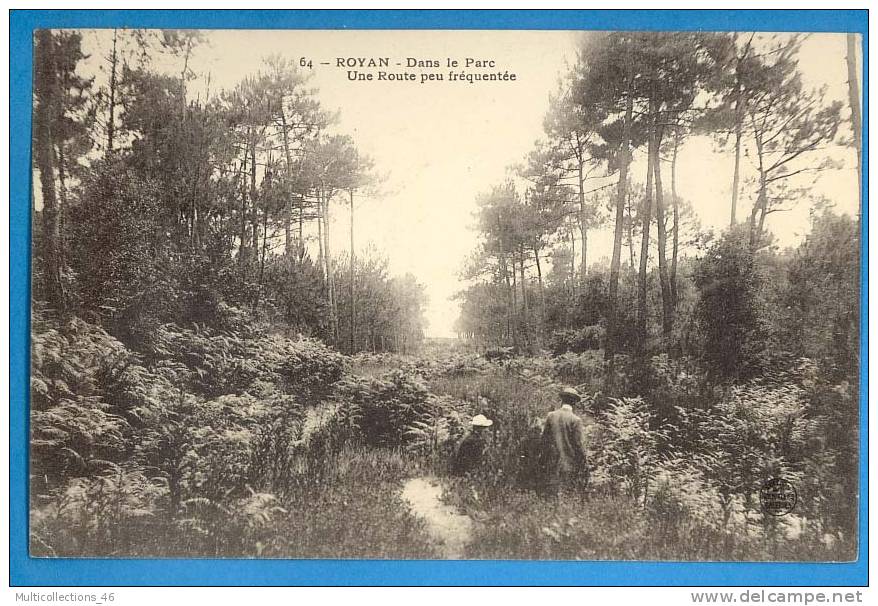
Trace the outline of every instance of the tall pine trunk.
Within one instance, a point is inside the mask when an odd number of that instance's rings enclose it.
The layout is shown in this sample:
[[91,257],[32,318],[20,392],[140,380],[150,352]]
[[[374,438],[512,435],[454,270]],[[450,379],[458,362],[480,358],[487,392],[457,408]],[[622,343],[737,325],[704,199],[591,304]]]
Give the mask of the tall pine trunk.
[[522,337],[520,329],[521,328],[520,321],[518,297],[518,285],[516,266],[516,262],[514,252],[509,253],[509,260],[511,264],[512,306],[512,321],[514,330],[513,334],[514,338],[514,346],[518,346]]
[[513,344],[517,346],[517,334],[514,319],[515,299],[515,295],[509,275],[507,262],[505,254],[501,253],[500,260],[501,273],[505,284],[507,297],[506,306],[507,310],[506,317],[506,327],[507,339],[511,339]]
[[576,254],[575,235],[573,226],[570,224],[568,231],[571,249],[570,268],[570,276],[571,280],[570,285],[570,295],[572,300],[575,300],[576,290]]
[[298,253],[300,262],[304,259],[305,251],[304,228],[305,196],[301,195],[298,199],[298,210],[299,214],[298,219]]
[[35,86],[36,100],[35,115],[34,160],[39,171],[42,197],[42,235],[43,293],[49,305],[62,311],[66,306],[66,300],[61,274],[59,214],[55,185],[52,119],[55,114],[56,105],[59,101],[56,97],[56,84],[55,41],[50,30],[43,29],[37,31],[37,51],[35,59]]
[[859,203],[862,204],[862,162],[861,158],[862,150],[862,130],[859,87],[856,60],[856,34],[848,33],[847,38],[847,52],[846,56],[849,102],[851,109],[851,123],[857,157],[857,167],[859,195]]
[[581,287],[581,291],[585,292],[587,269],[588,238],[588,229],[586,224],[581,230],[582,245],[581,258],[581,270],[582,274],[580,278]]
[[247,218],[248,196],[247,178],[248,174],[248,156],[249,148],[245,148],[244,154],[241,164],[241,204],[239,234],[240,243],[238,257],[239,264],[244,268],[246,263],[247,249]]
[[662,303],[662,330],[665,347],[669,349],[671,345],[671,338],[673,327],[673,306],[667,260],[667,244],[661,163],[660,151],[663,135],[663,130],[660,126],[656,131],[652,163],[654,175],[658,257],[659,261],[659,274]]
[[535,266],[537,271],[539,294],[541,310],[541,313],[544,313],[545,303],[545,295],[539,250],[539,246],[534,246],[533,251],[534,252]]
[[531,341],[529,299],[527,291],[527,283],[525,275],[524,262],[525,254],[523,248],[519,250],[519,264],[520,284],[522,304],[522,324],[524,336],[525,346],[529,345]]
[[56,149],[56,156],[58,176],[58,230],[59,234],[58,247],[59,263],[61,268],[66,266],[67,256],[67,237],[65,225],[66,216],[69,211],[67,191],[67,183],[66,164],[64,146],[62,142],[58,142]]
[[[285,254],[290,255],[292,248],[292,207],[291,192],[286,191],[287,196],[284,201],[284,218]],[[280,111],[282,126],[282,137],[284,148],[287,172],[287,183],[291,181],[293,166],[288,133],[288,126],[285,115],[283,104],[281,104]]]
[[318,263],[320,267],[324,283],[324,285],[328,287],[328,278],[325,252],[324,248],[323,223],[323,210],[322,193],[318,189],[317,198],[317,214],[318,240]]
[[764,166],[764,151],[762,138],[758,133],[754,138],[757,153],[759,178],[758,179],[758,190],[757,199],[751,211],[749,226],[749,244],[752,251],[754,251],[760,247],[762,239],[765,221],[768,211],[768,203],[767,178]]
[[349,287],[349,310],[350,338],[349,342],[350,348],[350,354],[354,354],[355,344],[355,333],[356,307],[354,282],[355,276],[354,217],[354,197],[353,190],[350,190],[350,252],[349,256],[350,264]]
[[743,123],[745,118],[747,101],[745,96],[743,67],[750,51],[755,33],[751,35],[740,56],[736,55],[735,72],[735,103],[734,107],[735,153],[731,199],[730,220],[730,226],[734,226],[737,221],[737,208],[740,186],[740,169],[741,147],[743,132]]
[[257,175],[256,152],[256,140],[254,135],[250,149],[250,191],[251,205],[252,247],[254,258],[258,255],[259,247],[258,235],[259,233],[259,214],[256,183]]
[[681,136],[678,127],[675,131],[675,137],[671,168],[671,189],[673,209],[672,253],[670,273],[670,286],[672,303],[675,311],[678,303],[677,282],[677,273],[679,242],[679,204],[676,187],[676,170],[678,154],[678,150]]
[[330,311],[330,319],[333,338],[333,342],[337,345],[339,340],[338,327],[338,313],[335,289],[335,279],[333,271],[329,230],[330,220],[329,207],[330,199],[329,195],[324,195],[324,208],[323,217],[324,225],[323,232],[325,261],[327,273],[327,280]]
[[540,344],[542,343],[546,322],[546,302],[539,249],[539,246],[534,246],[533,251],[534,253],[535,265],[537,272],[539,295],[539,325],[537,330],[537,334],[540,340]]
[[639,354],[643,354],[647,338],[647,317],[648,313],[647,298],[649,245],[652,209],[653,181],[653,159],[656,152],[656,141],[654,108],[651,101],[650,106],[651,119],[648,147],[647,175],[645,196],[641,212],[641,246],[639,262],[639,270],[637,284],[637,308],[636,325],[638,336],[637,350]]
[[605,346],[605,358],[607,362],[606,386],[611,389],[615,381],[615,361],[616,343],[618,331],[617,326],[618,282],[620,270],[622,239],[625,206],[628,186],[628,173],[631,156],[630,144],[633,109],[633,82],[630,76],[627,83],[626,100],[626,107],[623,125],[623,133],[619,153],[619,176],[617,188],[616,211],[613,248],[611,260],[609,288],[609,297],[608,330]]
[[114,148],[115,126],[116,85],[117,83],[117,65],[118,61],[117,48],[117,29],[114,29],[111,55],[110,60],[110,70],[108,110],[107,131],[107,154],[112,153]]
[[579,211],[579,224],[581,236],[582,246],[580,270],[580,292],[584,292],[585,288],[587,267],[587,222],[586,205],[584,187],[583,162],[581,157],[577,157],[578,185]]
[[[267,207],[263,213],[263,222],[262,229],[263,233],[262,240],[262,244],[259,267],[258,287],[256,293],[256,302],[255,307],[258,307],[260,300],[263,286],[265,265],[268,242],[268,211]],[[271,156],[269,155],[266,174],[263,185],[266,191],[270,188],[271,168],[272,167]]]
[[625,210],[627,214],[626,229],[627,245],[629,252],[629,269],[633,271],[635,264],[635,257],[633,236],[634,218],[634,210],[631,201],[631,193],[628,192]]
[[[514,280],[514,259],[513,262],[513,275],[511,280],[509,273],[507,255],[504,241],[501,234],[499,241],[499,261],[502,279],[505,282],[507,295],[507,335],[512,337],[513,346],[517,347],[518,343],[518,338],[515,317],[517,305]],[[499,229],[498,233],[502,234],[502,220],[498,214],[497,223]]]
[[740,164],[742,131],[742,119],[738,105],[741,103],[740,92],[736,101],[735,114],[735,146],[734,169],[732,185],[730,219],[730,225],[733,226],[738,222],[736,217],[738,197],[740,186]]

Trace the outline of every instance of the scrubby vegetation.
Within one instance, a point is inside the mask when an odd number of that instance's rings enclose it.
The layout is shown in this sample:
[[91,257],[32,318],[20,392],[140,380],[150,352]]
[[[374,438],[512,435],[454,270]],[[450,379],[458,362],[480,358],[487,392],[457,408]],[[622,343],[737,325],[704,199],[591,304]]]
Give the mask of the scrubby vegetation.
[[[329,214],[345,202],[354,229],[353,199],[369,185],[370,162],[358,154],[350,138],[338,135],[296,66],[275,57],[235,88],[198,101],[187,95],[187,59],[200,42],[195,32],[114,32],[106,69],[113,77],[102,86],[80,76],[81,33],[42,31],[36,38],[34,163],[42,200],[35,210],[30,419],[31,554],[37,556],[178,556],[432,558],[444,553],[399,492],[406,479],[438,477],[446,501],[475,522],[464,556],[475,558],[758,560],[851,560],[858,546],[859,221],[814,201],[809,234],[789,248],[776,247],[766,222],[781,200],[805,191],[785,184],[797,172],[834,168],[816,153],[836,142],[842,108],[804,90],[796,69],[797,37],[760,41],[766,53],[748,58],[742,38],[724,34],[610,33],[591,38],[567,79],[571,93],[554,101],[543,141],[516,177],[477,200],[480,247],[465,271],[458,342],[424,342],[424,287],[411,276],[392,276],[378,251],[331,253]],[[761,158],[750,219],[715,235],[701,230],[691,205],[661,187],[662,160],[688,137],[736,132]],[[547,497],[539,459],[540,425],[566,384],[586,395],[578,409],[588,428],[590,481]],[[476,413],[493,420],[485,460],[469,475],[451,475],[448,460]],[[778,477],[793,485],[798,501],[791,512],[776,517],[762,507],[759,489]],[[587,264],[588,233],[607,224],[606,208],[615,211],[613,259]],[[637,146],[648,147],[646,185],[627,182]],[[597,170],[614,188],[586,198],[585,179]],[[170,75],[151,69],[148,58],[162,53],[183,67]],[[660,241],[649,238],[653,201]],[[763,105],[753,99],[778,94],[779,102]],[[628,263],[620,259],[626,232]]]
[[[63,325],[37,309],[34,322],[32,551],[38,555],[236,555],[292,557],[429,557],[436,554],[421,524],[399,500],[399,484],[408,477],[432,473],[447,479],[447,499],[479,522],[467,555],[478,558],[849,559],[856,545],[855,446],[843,430],[857,414],[855,392],[848,386],[826,386],[816,378],[816,367],[805,359],[772,382],[753,382],[721,390],[694,406],[698,385],[660,355],[651,362],[656,387],[644,397],[593,393],[582,412],[589,422],[591,486],[556,500],[541,496],[535,446],[539,439],[538,421],[555,406],[558,384],[579,376],[586,391],[589,379],[593,362],[586,353],[491,362],[474,353],[429,360],[410,359],[398,369],[371,378],[356,373],[369,358],[348,360],[315,341],[270,337],[257,328],[249,328],[250,338],[198,328],[162,327],[166,338],[147,361],[99,328],[76,319]],[[463,478],[448,476],[446,465],[453,447],[476,412],[496,422],[488,458],[478,472]],[[785,477],[796,485],[801,505],[794,513],[778,518],[761,512],[759,486],[772,477]]]
[[[321,343],[305,339],[294,341],[251,328],[247,336],[197,327],[162,326],[155,350],[137,355],[98,327],[75,319],[63,324],[36,309],[33,334],[32,548],[35,555],[191,555],[360,556],[430,556],[430,547],[418,533],[418,524],[394,498],[395,486],[418,465],[394,451],[407,424],[398,417],[411,406],[428,402],[426,387],[399,375],[385,382],[345,376],[345,359]],[[383,417],[376,410],[398,411]]]

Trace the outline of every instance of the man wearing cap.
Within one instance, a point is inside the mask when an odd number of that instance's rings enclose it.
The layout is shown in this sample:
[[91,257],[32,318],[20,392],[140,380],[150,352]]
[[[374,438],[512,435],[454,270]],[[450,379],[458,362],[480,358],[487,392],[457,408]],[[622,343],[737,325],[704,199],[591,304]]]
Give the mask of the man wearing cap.
[[459,474],[464,474],[476,468],[483,462],[487,445],[487,430],[494,422],[479,413],[471,421],[470,425],[471,429],[464,437],[457,446],[451,466],[451,472]]
[[582,398],[576,390],[566,386],[558,393],[562,403],[560,408],[549,413],[544,424],[541,443],[541,466],[545,474],[546,486],[550,493],[557,494],[562,487],[572,488],[582,481],[587,482],[588,473],[584,424],[582,419],[573,412],[573,405],[579,404]]

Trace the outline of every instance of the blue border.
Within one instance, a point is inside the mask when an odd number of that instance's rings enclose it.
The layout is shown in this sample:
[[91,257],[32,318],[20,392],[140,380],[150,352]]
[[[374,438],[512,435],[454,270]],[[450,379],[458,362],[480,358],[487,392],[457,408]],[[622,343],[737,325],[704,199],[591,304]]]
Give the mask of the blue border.
[[285,560],[89,560],[29,558],[27,548],[27,412],[29,353],[30,176],[32,33],[35,28],[137,27],[141,28],[382,29],[636,29],[850,32],[863,34],[863,166],[868,168],[868,14],[867,10],[687,11],[460,11],[228,11],[62,10],[44,11],[18,10],[10,12],[10,582],[11,586],[265,585],[539,585],[662,586],[666,585],[745,586],[864,586],[868,584],[868,210],[867,170],[863,171],[861,310],[861,341],[860,534],[858,561],[838,564],[597,562]]

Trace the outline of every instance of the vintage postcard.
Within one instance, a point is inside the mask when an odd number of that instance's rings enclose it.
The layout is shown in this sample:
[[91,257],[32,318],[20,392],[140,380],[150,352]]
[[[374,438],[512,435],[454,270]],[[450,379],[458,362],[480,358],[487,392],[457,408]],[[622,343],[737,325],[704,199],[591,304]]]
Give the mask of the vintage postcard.
[[772,31],[527,29],[140,29],[38,28],[33,32],[32,176],[28,540],[33,558],[193,558],[743,562],[853,562],[860,552],[861,273],[863,40],[858,34]]

